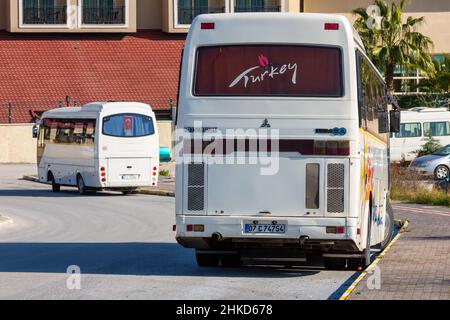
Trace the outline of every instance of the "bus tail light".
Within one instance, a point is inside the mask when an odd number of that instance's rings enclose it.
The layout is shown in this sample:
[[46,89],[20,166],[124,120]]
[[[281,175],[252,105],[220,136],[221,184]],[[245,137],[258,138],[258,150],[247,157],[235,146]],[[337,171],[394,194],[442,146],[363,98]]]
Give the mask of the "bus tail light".
[[201,29],[204,30],[214,30],[215,28],[215,23],[211,22],[205,22],[201,23]]
[[204,232],[205,228],[205,226],[201,224],[198,224],[194,225],[186,225],[186,231],[189,232]]
[[339,23],[325,23],[324,28],[326,30],[339,30]]
[[341,226],[327,226],[326,229],[326,233],[333,234],[344,234],[345,232],[345,227]]

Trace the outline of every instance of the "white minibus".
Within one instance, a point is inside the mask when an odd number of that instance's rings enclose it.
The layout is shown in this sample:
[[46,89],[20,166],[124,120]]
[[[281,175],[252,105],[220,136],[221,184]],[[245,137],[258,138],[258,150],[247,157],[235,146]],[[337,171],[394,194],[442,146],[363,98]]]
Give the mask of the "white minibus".
[[326,268],[355,267],[369,263],[374,252],[387,246],[393,232],[393,218],[389,200],[389,170],[388,147],[389,131],[395,131],[399,121],[399,112],[388,109],[383,78],[368,58],[360,38],[347,19],[342,16],[321,14],[244,13],[200,15],[193,21],[186,41],[182,60],[177,121],[176,208],[176,240],[186,248],[195,248],[198,266],[235,266],[245,263],[292,264],[316,255],[322,256]]
[[399,162],[402,161],[412,161],[417,155],[416,151],[420,150],[422,145],[426,143],[426,138],[431,136],[439,141],[442,146],[450,144],[450,112],[445,108],[435,108],[417,107],[405,111],[401,111],[401,120],[400,131],[392,135],[390,142],[391,144],[391,161]]
[[149,105],[141,103],[129,102],[108,102],[106,103],[92,103],[79,107],[70,107],[51,110],[44,113],[35,132],[38,140],[37,147],[37,158],[39,178],[41,182],[51,182],[53,192],[60,192],[60,186],[76,186],[81,195],[88,191],[105,190],[116,190],[128,194],[140,187],[156,186],[158,181],[159,157],[159,138],[156,124],[155,115]]

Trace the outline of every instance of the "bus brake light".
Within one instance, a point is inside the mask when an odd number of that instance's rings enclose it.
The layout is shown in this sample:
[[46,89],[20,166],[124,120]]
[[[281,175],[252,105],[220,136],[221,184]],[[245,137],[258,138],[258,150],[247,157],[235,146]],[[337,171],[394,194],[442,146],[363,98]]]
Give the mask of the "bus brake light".
[[201,23],[201,29],[204,30],[214,30],[215,28],[215,23],[211,22],[203,22],[205,23]]
[[324,28],[326,30],[339,30],[339,24],[337,23],[325,23]]

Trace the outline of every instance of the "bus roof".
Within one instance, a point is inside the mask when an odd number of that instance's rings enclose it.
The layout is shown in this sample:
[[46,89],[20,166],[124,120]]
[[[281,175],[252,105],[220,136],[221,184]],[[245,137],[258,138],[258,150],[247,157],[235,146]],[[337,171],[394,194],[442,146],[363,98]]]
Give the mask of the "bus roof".
[[[263,43],[267,42],[276,43],[295,43],[294,39],[298,39],[299,43],[305,44],[309,43],[314,44],[321,44],[319,43],[340,45],[350,40],[363,51],[365,51],[364,46],[358,34],[345,16],[330,14],[304,13],[237,13],[233,14],[205,14],[197,16],[192,23],[189,35],[191,41],[198,45],[204,45],[218,43],[224,44],[233,43]],[[339,24],[338,30],[325,30],[325,24]],[[202,29],[202,23],[214,23],[214,29],[211,25],[207,30]]]
[[150,106],[147,104],[136,102],[92,102],[94,103],[89,103],[80,107],[66,107],[54,109],[48,111],[43,114],[42,118],[57,117],[61,117],[63,118],[68,117],[87,116],[91,115],[91,117],[95,118],[97,114],[104,112],[116,112],[120,113],[127,112],[134,112],[141,111],[147,113],[153,113]]
[[435,108],[421,107],[417,107],[407,110],[401,111],[402,122],[409,122],[429,120],[437,120],[450,121],[450,112],[445,108]]

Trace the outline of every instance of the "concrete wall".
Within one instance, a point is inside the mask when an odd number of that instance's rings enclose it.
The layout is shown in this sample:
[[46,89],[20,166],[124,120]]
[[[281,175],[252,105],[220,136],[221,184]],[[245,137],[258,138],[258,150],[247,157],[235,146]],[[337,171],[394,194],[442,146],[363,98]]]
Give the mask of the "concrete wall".
[[32,124],[28,124],[8,125],[0,124],[0,163],[36,163],[36,150],[37,146],[36,144],[37,140],[32,138]]
[[172,142],[172,133],[174,129],[173,122],[169,120],[165,120],[167,121],[157,121],[158,130],[160,139],[160,147],[168,147],[172,149],[173,149]]
[[[16,124],[12,125],[4,124],[0,124],[0,163],[36,163],[36,156],[37,140],[32,137],[32,124]],[[158,121],[157,124],[160,137],[160,147],[169,147],[173,150],[172,141],[173,121]]]
[[[411,16],[415,18],[425,16],[425,24],[418,30],[432,39],[435,45],[432,53],[450,53],[450,0],[411,0],[405,5],[403,14],[405,18]],[[351,12],[354,8],[361,7],[366,8],[374,2],[371,0],[350,0],[346,1],[328,0],[305,0],[304,6],[305,12],[331,13],[342,14],[346,16],[352,23],[356,18]]]

